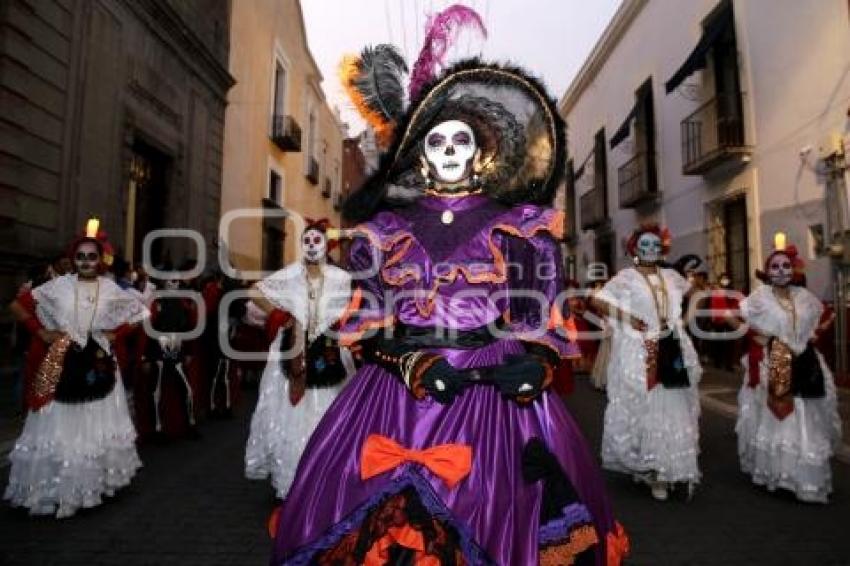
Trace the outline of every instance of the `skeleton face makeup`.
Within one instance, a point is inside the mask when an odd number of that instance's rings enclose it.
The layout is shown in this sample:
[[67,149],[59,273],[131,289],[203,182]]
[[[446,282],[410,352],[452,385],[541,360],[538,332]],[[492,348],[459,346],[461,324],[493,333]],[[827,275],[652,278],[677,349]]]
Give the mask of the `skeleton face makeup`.
[[662,258],[663,245],[660,236],[648,232],[643,234],[638,238],[637,245],[637,258],[643,263],[653,264],[659,262]]
[[76,249],[73,260],[78,275],[84,278],[92,278],[97,276],[97,271],[101,258],[98,248],[93,242],[83,242]]
[[791,260],[788,256],[783,253],[773,255],[768,265],[768,275],[772,285],[780,287],[784,287],[790,284],[793,274],[793,268]]
[[170,291],[179,290],[180,288],[180,280],[174,279],[170,280],[165,281],[164,285],[165,289]]
[[317,263],[325,260],[327,253],[327,239],[324,233],[315,229],[307,229],[302,236],[302,249],[305,260],[310,263]]
[[430,130],[425,137],[424,146],[424,154],[432,172],[440,182],[452,184],[461,182],[470,176],[477,146],[474,134],[470,126],[464,122],[457,120],[450,120],[441,123]]

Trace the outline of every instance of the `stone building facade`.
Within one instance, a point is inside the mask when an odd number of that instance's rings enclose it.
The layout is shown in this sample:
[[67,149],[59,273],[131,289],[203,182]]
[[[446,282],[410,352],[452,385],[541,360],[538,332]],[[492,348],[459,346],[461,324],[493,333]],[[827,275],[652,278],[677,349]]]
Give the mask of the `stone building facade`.
[[220,205],[223,134],[226,96],[234,81],[228,72],[230,0],[11,0],[0,3],[0,300],[7,304],[28,266],[55,257],[91,215],[99,217],[118,254],[129,260],[140,261],[144,234],[159,228],[188,228],[199,232],[209,258],[201,258],[194,245],[184,238],[163,239],[153,245],[153,262],[169,261],[177,265],[186,259],[214,258]]

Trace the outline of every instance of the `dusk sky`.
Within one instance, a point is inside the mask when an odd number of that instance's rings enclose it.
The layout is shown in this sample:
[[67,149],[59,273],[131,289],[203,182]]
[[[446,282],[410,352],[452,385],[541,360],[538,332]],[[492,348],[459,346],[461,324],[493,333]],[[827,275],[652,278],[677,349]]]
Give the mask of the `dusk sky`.
[[[487,60],[510,61],[521,65],[543,79],[557,99],[563,94],[618,7],[621,0],[465,0],[460,2],[475,9],[484,20],[489,34],[486,41],[472,34],[461,35],[455,49],[450,54],[450,60],[480,54]],[[365,45],[390,42],[402,49],[410,66],[416,60],[423,39],[426,16],[458,2],[451,0],[302,0],[309,45],[324,77],[323,87],[331,105],[340,107],[343,117],[352,127],[352,135],[363,126],[341,88],[337,76],[337,65],[344,54],[359,52]]]

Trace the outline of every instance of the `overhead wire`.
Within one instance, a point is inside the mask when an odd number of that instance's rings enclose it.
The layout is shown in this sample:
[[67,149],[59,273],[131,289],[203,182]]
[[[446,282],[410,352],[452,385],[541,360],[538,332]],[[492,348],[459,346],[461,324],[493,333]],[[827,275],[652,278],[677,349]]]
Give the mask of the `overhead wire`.
[[[465,32],[467,37],[465,57],[471,57],[473,33]],[[467,7],[468,7],[477,12],[477,4],[476,0],[467,0]]]
[[421,35],[422,31],[420,27],[420,9],[419,0],[414,0],[415,4],[415,32],[414,55],[418,56],[418,51],[421,46]]
[[384,8],[388,38],[388,44],[394,44],[394,38],[392,30],[392,24],[390,16],[389,5],[389,0],[384,0]]
[[400,17],[402,36],[403,48],[406,60],[410,60],[411,55],[408,49],[407,35],[406,31],[407,27],[407,20],[404,7],[407,1],[403,0],[399,2],[400,8]]

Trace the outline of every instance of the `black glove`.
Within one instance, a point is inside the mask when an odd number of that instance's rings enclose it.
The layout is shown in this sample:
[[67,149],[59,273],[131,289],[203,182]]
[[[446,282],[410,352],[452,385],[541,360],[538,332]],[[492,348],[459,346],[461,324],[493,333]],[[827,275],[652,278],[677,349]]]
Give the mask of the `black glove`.
[[497,386],[501,393],[507,397],[525,401],[532,399],[538,396],[546,385],[547,372],[551,373],[551,366],[537,357],[530,354],[508,355],[503,364],[493,369],[489,377],[492,382]]
[[[409,370],[406,385],[417,400],[429,396],[441,403],[450,403],[463,389],[463,374],[455,369],[440,355],[429,353],[420,353],[416,362]],[[394,340],[374,337],[361,343],[364,359],[369,363],[378,365],[397,377],[404,382],[406,377],[401,372],[403,357],[419,352],[417,347]]]
[[[416,383],[410,386],[415,396],[420,397],[416,392],[423,390],[436,401],[442,404],[451,403],[463,390],[465,386],[463,373],[457,370],[441,355],[435,360],[423,360],[420,364],[429,364]],[[413,374],[418,373],[414,367]]]

